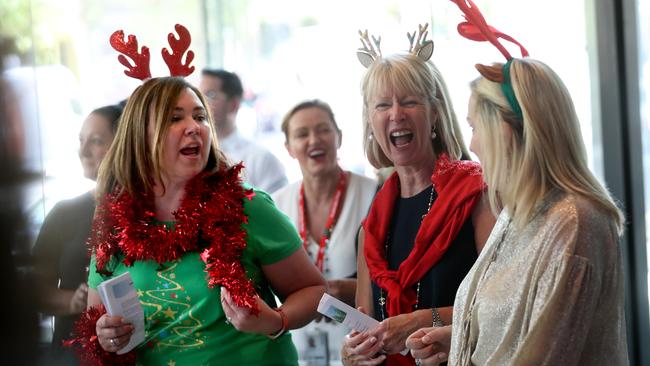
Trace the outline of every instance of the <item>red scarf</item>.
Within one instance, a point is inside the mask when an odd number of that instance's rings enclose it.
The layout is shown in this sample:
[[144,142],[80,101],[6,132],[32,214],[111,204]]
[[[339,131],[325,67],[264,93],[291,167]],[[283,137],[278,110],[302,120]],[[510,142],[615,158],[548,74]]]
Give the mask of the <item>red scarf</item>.
[[[408,257],[402,262],[397,270],[389,270],[385,250],[385,243],[391,221],[394,205],[399,194],[399,179],[396,173],[392,174],[375,197],[369,213],[363,224],[365,237],[364,242],[364,251],[371,278],[376,284],[387,292],[387,313],[392,316],[411,312],[417,300],[413,286],[440,260],[455,238],[463,225],[470,217],[476,204],[480,198],[485,186],[482,176],[482,171],[478,163],[458,160],[452,161],[445,155],[440,155],[431,179],[438,196],[423,220],[416,236],[414,246]],[[407,364],[412,364],[412,359],[404,357],[396,357],[404,361],[409,360]]]

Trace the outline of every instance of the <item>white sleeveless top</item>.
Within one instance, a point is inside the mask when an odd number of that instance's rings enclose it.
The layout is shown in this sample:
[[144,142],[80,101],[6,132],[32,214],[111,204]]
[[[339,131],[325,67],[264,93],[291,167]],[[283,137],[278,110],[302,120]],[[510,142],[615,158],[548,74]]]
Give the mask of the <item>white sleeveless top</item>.
[[[377,184],[375,180],[350,172],[348,185],[339,217],[331,235],[324,262],[324,276],[327,280],[347,278],[355,274],[357,270],[355,241],[361,222],[366,216],[377,189]],[[327,323],[321,321],[311,323],[300,329],[291,331],[292,339],[297,348],[301,364],[305,364],[305,357],[308,349],[307,334],[317,329],[328,332],[329,358],[331,364],[340,364],[340,350],[344,336],[350,331],[346,327],[333,322]],[[273,200],[278,208],[287,215],[298,229],[300,222],[299,194],[302,181],[298,181],[283,188],[272,195]],[[319,244],[310,237],[308,247],[308,253],[315,262]]]

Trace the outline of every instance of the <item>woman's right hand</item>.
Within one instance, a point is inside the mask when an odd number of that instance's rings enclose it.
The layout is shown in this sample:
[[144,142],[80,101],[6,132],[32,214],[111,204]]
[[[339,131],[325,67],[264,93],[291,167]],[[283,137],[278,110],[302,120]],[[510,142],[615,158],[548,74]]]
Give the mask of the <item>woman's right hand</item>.
[[419,359],[421,365],[436,366],[443,362],[447,361],[450,349],[451,339],[451,326],[445,326],[443,327],[436,327],[422,328],[416,331],[407,338],[406,345],[410,350],[411,354],[415,359]]
[[367,332],[360,333],[356,332],[352,332],[346,336],[342,345],[341,354],[341,360],[343,364],[347,366],[360,365],[380,365],[386,358],[385,354],[380,354],[381,350],[383,346],[383,342],[374,336],[370,336]]
[[96,323],[96,333],[100,344],[103,349],[108,352],[116,352],[127,345],[132,335],[134,328],[130,323],[124,322],[122,317],[113,317],[104,313]]

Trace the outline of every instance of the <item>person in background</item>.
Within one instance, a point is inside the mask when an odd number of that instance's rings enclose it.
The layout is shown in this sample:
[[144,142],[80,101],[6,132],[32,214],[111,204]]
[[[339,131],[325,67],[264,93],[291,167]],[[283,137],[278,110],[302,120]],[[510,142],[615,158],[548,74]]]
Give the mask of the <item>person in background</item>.
[[[0,352],[5,362],[18,366],[33,366],[37,361],[37,350],[39,334],[38,316],[35,301],[39,296],[32,291],[35,282],[33,276],[25,271],[25,266],[33,265],[15,257],[17,250],[28,248],[30,244],[24,234],[28,229],[27,221],[24,212],[23,196],[27,183],[41,176],[27,171],[25,167],[25,152],[23,147],[27,145],[26,136],[22,133],[26,126],[20,114],[13,114],[9,111],[16,108],[19,101],[18,96],[3,76],[4,63],[0,63],[0,244],[0,276],[3,280],[0,284],[0,291],[3,295],[0,311],[5,314],[2,327],[3,331],[0,337]],[[12,48],[14,38],[0,37],[0,59],[4,59]]]
[[[87,271],[89,262],[87,242],[90,236],[92,219],[95,209],[94,189],[77,197],[59,202],[55,205],[45,218],[33,249],[33,255],[35,259],[35,270],[38,280],[38,294],[40,311],[46,314],[54,315],[54,331],[50,352],[43,358],[45,363],[59,365],[75,365],[76,361],[72,352],[61,345],[62,340],[70,335],[75,318],[85,309],[87,300]],[[79,157],[83,169],[84,177],[96,181],[99,167],[113,140],[122,110],[119,106],[110,105],[93,110],[84,121],[79,134]]]
[[[471,147],[482,163],[490,205],[495,213],[500,212],[495,227],[478,260],[460,286],[454,304],[453,323],[451,327],[421,329],[410,336],[406,344],[423,365],[436,365],[448,358],[451,365],[628,365],[624,303],[624,278],[619,245],[624,219],[608,192],[590,171],[578,120],[570,94],[559,76],[543,62],[527,57],[528,52],[508,35],[503,37],[520,46],[523,58],[513,58],[493,34],[484,31],[493,28],[484,23],[462,23],[469,34],[460,33],[473,41],[481,36],[491,41],[504,55],[508,62],[476,66],[481,76],[470,84],[471,93],[467,120],[473,131]],[[473,3],[468,7],[464,0],[458,0],[458,5],[472,21],[484,19]]]
[[[301,102],[292,108],[283,119],[282,130],[285,135],[285,146],[290,156],[297,160],[302,171],[303,179],[287,186],[274,193],[272,197],[280,210],[286,213],[299,230],[304,247],[309,256],[328,281],[329,294],[353,306],[356,287],[356,234],[362,220],[366,215],[377,188],[376,182],[372,179],[344,170],[339,166],[337,152],[341,145],[342,135],[330,106],[324,102],[316,99]],[[345,327],[328,319],[319,319],[302,328],[292,332],[292,337],[298,349],[300,359],[308,365],[322,364],[323,360],[338,361],[340,345],[347,331]]]
[[[89,273],[88,309],[79,320],[76,337],[69,342],[80,348],[82,357],[150,365],[297,365],[297,354],[287,330],[302,327],[315,317],[317,304],[325,290],[326,282],[306,255],[293,225],[275,206],[267,194],[243,184],[239,175],[241,166],[229,166],[218,146],[210,120],[207,102],[198,89],[179,77],[148,78],[128,99],[115,140],[100,168],[97,192],[99,199],[91,239],[92,254]],[[144,311],[146,339],[136,348],[122,356],[115,353],[128,345],[134,326],[102,311],[97,285],[129,271]],[[283,301],[282,306],[276,307],[274,293]]]
[[413,53],[378,57],[371,62],[362,80],[364,147],[369,162],[376,168],[393,166],[395,171],[386,181],[376,196],[365,221],[359,242],[358,273],[356,305],[381,322],[375,330],[361,333],[354,332],[345,340],[341,353],[345,365],[414,365],[414,358],[400,354],[406,347],[406,338],[417,329],[433,325],[440,326],[451,323],[453,300],[458,286],[475,261],[492,228],[494,219],[483,197],[484,187],[478,163],[465,160],[468,156],[442,75],[423,53],[414,49]]
[[243,95],[243,88],[240,78],[234,73],[219,69],[203,69],[198,89],[207,97],[220,147],[227,157],[236,163],[243,162],[245,181],[255,187],[271,193],[286,185],[287,181],[283,165],[271,152],[258,144],[243,137],[238,131],[236,125],[236,119]]

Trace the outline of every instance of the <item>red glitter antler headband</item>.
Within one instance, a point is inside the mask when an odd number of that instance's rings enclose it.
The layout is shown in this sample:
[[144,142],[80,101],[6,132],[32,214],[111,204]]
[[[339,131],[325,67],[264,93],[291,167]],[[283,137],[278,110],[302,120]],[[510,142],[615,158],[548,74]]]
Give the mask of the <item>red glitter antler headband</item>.
[[481,42],[488,41],[494,45],[503,55],[507,61],[503,66],[500,74],[483,65],[476,65],[477,69],[486,79],[500,83],[501,89],[511,108],[518,118],[523,121],[523,114],[519,103],[516,98],[510,76],[510,66],[513,59],[511,55],[499,40],[501,38],[519,46],[522,57],[528,56],[528,52],[520,43],[510,36],[496,29],[488,24],[480,11],[473,2],[472,0],[450,0],[457,5],[464,14],[466,21],[458,24],[457,28],[460,35],[471,40]]
[[[145,80],[151,77],[151,73],[149,68],[150,56],[148,47],[142,45],[141,52],[138,51],[138,42],[136,36],[132,35],[128,35],[128,40],[124,42],[124,32],[121,30],[116,30],[110,37],[110,43],[113,48],[121,53],[118,57],[118,61],[128,69],[124,71],[125,75],[141,80]],[[191,42],[191,36],[187,28],[179,24],[175,24],[175,29],[179,36],[177,40],[173,33],[169,33],[168,39],[172,52],[165,48],[161,49],[162,56],[170,71],[170,76],[180,76],[184,77],[189,75],[195,70],[194,66],[189,66],[194,57],[193,51],[188,50]],[[183,56],[187,50],[187,55],[184,64],[182,60]],[[132,64],[127,58],[131,58]]]
[[458,31],[462,36],[471,40],[481,42],[488,41],[494,45],[508,61],[513,58],[510,54],[497,38],[501,38],[519,46],[522,57],[528,56],[528,51],[520,43],[510,36],[496,29],[488,24],[480,11],[473,2],[472,0],[450,0],[457,5],[464,14],[466,21],[459,23],[457,27]]

